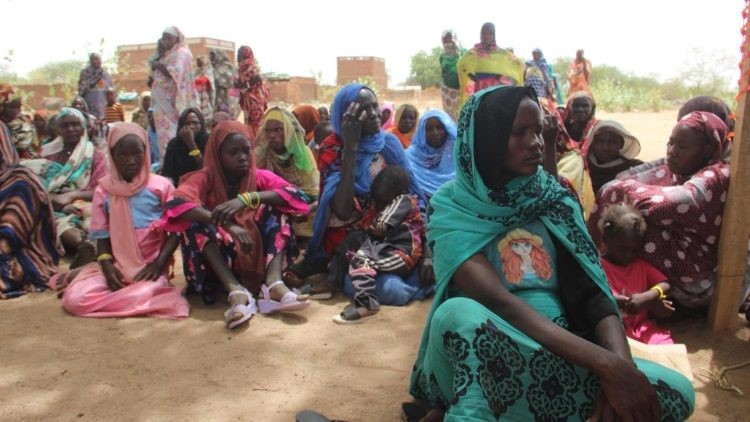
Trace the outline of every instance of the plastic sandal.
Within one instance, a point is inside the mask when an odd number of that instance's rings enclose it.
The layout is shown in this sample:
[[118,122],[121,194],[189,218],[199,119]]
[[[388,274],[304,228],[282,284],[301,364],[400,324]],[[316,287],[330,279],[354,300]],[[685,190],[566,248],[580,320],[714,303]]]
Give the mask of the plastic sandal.
[[[247,290],[243,288],[243,290],[237,290],[229,292],[229,299],[231,300],[232,296],[237,295],[245,295],[248,304],[236,304],[234,305],[224,313],[224,319],[228,329],[232,329],[251,319],[253,315],[257,313],[257,309],[255,300]],[[241,312],[243,316],[236,320],[231,320],[232,315],[236,312]]]
[[310,304],[309,300],[301,301],[297,300],[298,294],[292,291],[287,292],[279,301],[272,300],[269,291],[278,285],[285,283],[281,280],[277,280],[268,286],[264,285],[261,286],[261,290],[263,298],[258,300],[259,309],[262,314],[270,314],[280,312],[290,312],[299,311],[307,308]]
[[342,325],[350,325],[361,324],[365,322],[370,319],[374,318],[376,314],[366,316],[362,316],[359,311],[357,307],[350,304],[346,307],[344,309],[340,314],[336,315],[332,318],[333,322]]

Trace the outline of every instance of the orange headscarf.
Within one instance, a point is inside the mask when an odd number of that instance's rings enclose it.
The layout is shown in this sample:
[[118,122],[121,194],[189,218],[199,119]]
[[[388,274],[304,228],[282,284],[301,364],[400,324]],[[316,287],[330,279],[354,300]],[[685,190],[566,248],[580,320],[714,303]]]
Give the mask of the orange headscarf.
[[[233,134],[240,134],[245,136],[252,142],[253,138],[249,128],[243,123],[232,120],[227,120],[219,123],[212,131],[205,149],[204,165],[203,169],[189,173],[182,177],[175,196],[201,205],[210,210],[232,198],[228,198],[227,185],[220,159],[220,148],[225,139]],[[235,222],[250,232],[254,246],[250,253],[246,253],[240,249],[239,244],[235,244],[241,275],[241,280],[253,293],[257,293],[260,284],[255,284],[265,271],[265,267],[262,238],[260,231],[255,223],[256,210],[247,207],[233,216]],[[253,192],[257,190],[255,173],[255,159],[251,158],[250,171],[240,180],[239,192]]]
[[[127,281],[131,282],[134,276],[146,265],[139,246],[132,220],[129,204],[129,198],[141,191],[148,183],[150,176],[150,162],[148,136],[144,129],[140,125],[133,123],[118,122],[111,125],[107,139],[109,150],[110,173],[101,179],[99,184],[110,196],[110,221],[116,224],[110,224],[110,238],[116,240],[110,243],[118,268],[122,271]],[[143,145],[144,155],[140,172],[129,182],[125,181],[117,169],[111,152],[118,142],[129,135],[135,135]]]
[[306,132],[305,135],[305,143],[309,143],[314,137],[314,129],[320,121],[320,115],[317,109],[310,105],[300,105],[295,107],[292,112]]

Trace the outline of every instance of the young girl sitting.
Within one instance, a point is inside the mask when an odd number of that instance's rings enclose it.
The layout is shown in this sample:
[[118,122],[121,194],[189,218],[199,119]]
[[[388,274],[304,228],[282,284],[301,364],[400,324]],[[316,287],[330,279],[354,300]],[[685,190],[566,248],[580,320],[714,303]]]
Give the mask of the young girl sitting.
[[[225,312],[225,322],[228,328],[234,328],[247,321],[259,310],[263,313],[298,311],[310,306],[307,298],[290,291],[281,280],[282,266],[299,255],[289,217],[308,214],[308,207],[304,193],[272,172],[255,168],[248,126],[236,121],[223,121],[214,128],[206,146],[202,170],[189,173],[183,177],[167,213],[167,227],[169,231],[182,233],[182,247],[184,271],[189,291],[200,293],[207,304],[213,302],[213,291],[228,291],[230,309]],[[257,307],[253,295],[263,294]]]
[[373,180],[371,190],[374,204],[370,207],[362,221],[363,231],[352,232],[345,242],[348,251],[347,256],[350,262],[349,273],[354,303],[346,307],[340,314],[333,317],[334,322],[341,324],[358,324],[378,313],[380,305],[378,299],[375,280],[378,274],[390,273],[405,277],[409,275],[422,257],[422,244],[424,236],[424,223],[419,210],[416,197],[409,194],[411,183],[409,175],[401,166],[387,166]]
[[673,344],[670,331],[660,327],[654,322],[648,319],[649,312],[661,317],[670,316],[674,309],[671,301],[667,300],[666,294],[670,287],[667,278],[657,269],[639,257],[646,229],[646,222],[639,212],[632,206],[622,203],[609,206],[603,211],[599,226],[606,251],[601,258],[601,263],[614,296],[623,314],[623,320],[627,336],[643,343],[652,344]]
[[179,242],[178,236],[165,234],[159,225],[164,210],[175,189],[166,178],[150,173],[149,145],[146,131],[136,123],[114,123],[109,131],[108,140],[111,173],[100,180],[94,194],[90,238],[97,240],[98,263],[92,263],[68,273],[54,277],[51,283],[63,292],[62,305],[72,315],[87,317],[121,317],[145,315],[164,318],[186,318],[190,307],[178,288],[171,285],[168,279],[168,268]]

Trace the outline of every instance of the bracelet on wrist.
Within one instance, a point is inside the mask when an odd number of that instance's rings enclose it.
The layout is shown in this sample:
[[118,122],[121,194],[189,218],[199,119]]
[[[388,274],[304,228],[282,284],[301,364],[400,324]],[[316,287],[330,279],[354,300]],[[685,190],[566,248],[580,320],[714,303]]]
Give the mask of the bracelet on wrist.
[[201,157],[202,154],[201,154],[200,150],[196,148],[190,151],[189,154],[192,157]]
[[246,207],[250,205],[248,195],[247,193],[241,193],[237,195],[237,199]]
[[114,258],[111,254],[107,253],[103,253],[97,256],[97,262],[102,263],[100,262],[107,261],[112,261]]
[[656,285],[651,288],[651,290],[656,290],[659,294],[658,300],[663,300],[667,299],[667,295],[665,293],[663,288],[657,285]]
[[260,194],[257,192],[253,192],[248,195],[250,195],[249,206],[252,209],[256,209],[261,205],[261,201]]

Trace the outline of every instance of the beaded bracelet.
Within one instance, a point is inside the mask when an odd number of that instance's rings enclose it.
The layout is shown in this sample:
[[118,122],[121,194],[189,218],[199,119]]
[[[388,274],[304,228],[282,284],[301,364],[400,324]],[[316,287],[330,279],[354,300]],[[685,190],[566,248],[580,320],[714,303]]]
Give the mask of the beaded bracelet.
[[664,291],[660,286],[656,285],[652,287],[651,290],[656,290],[659,294],[659,300],[664,300],[668,297],[667,296]]
[[194,157],[199,157],[202,155],[199,149],[195,148],[197,149],[192,150],[189,152],[189,156]]
[[100,262],[105,261],[109,261],[113,260],[113,256],[111,254],[107,253],[102,253],[97,257],[97,261]]

